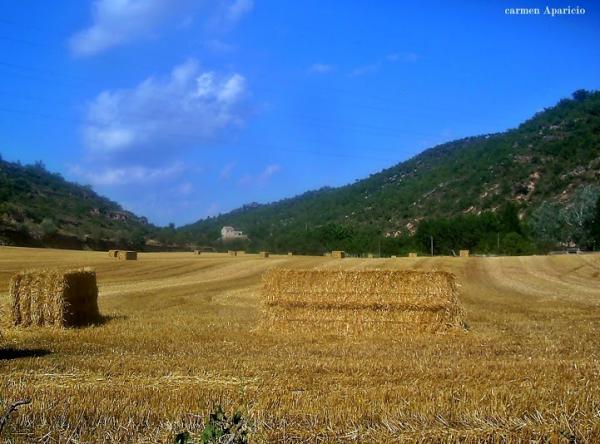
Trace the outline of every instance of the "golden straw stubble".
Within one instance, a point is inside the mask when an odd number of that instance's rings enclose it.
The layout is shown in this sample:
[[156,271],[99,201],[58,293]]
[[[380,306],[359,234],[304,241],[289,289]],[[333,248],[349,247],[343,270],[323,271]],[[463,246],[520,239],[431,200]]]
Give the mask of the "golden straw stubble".
[[269,330],[296,328],[303,326],[342,332],[416,330],[437,331],[460,327],[462,323],[463,312],[458,303],[456,280],[453,274],[440,271],[429,272],[389,270],[374,270],[354,271],[273,269],[263,274],[262,297],[265,314],[262,326]]

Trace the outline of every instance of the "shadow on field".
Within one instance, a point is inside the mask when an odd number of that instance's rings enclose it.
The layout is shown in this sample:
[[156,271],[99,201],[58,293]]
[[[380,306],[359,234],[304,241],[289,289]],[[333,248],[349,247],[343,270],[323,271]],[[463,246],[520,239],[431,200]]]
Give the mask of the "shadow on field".
[[5,360],[11,360],[20,358],[37,357],[42,357],[47,355],[51,353],[51,351],[47,349],[24,349],[8,348],[0,349],[0,361]]
[[[130,317],[123,315],[116,314],[112,314],[110,315],[100,315],[98,319],[93,322],[90,326],[101,326],[113,321],[126,320]],[[82,325],[79,327],[84,327],[87,325]]]

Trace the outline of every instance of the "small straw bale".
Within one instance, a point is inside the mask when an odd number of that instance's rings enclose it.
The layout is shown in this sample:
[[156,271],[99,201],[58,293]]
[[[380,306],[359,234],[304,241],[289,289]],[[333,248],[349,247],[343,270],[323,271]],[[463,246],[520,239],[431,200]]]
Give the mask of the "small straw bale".
[[462,257],[469,257],[470,253],[469,250],[460,250],[459,252],[459,256]]
[[331,257],[339,259],[341,259],[345,258],[346,254],[344,251],[332,251],[331,253]]
[[412,257],[417,257],[417,253],[415,252],[409,252],[408,257],[414,258]]
[[287,254],[288,256],[292,256],[295,254],[292,252],[288,252]]
[[392,255],[391,258],[394,259],[398,257],[396,255]]
[[236,256],[242,256],[246,254],[247,253],[243,250],[239,250],[237,251],[236,252]]
[[194,250],[193,253],[195,255],[201,255],[202,252],[199,250]]
[[137,252],[135,251],[119,251],[117,256],[119,260],[137,260]]
[[259,253],[260,257],[264,258],[268,258],[269,256],[269,252],[263,251],[262,251]]
[[9,289],[11,307],[12,323],[16,326],[50,326],[63,327],[88,325],[98,321],[100,317],[97,301],[98,292],[95,270],[87,268],[67,270],[32,270],[19,272],[11,278]]
[[372,253],[370,253],[366,256],[371,259],[375,257],[374,256]]
[[114,258],[116,258],[118,256],[119,250],[108,250],[108,256]]
[[431,272],[390,270],[306,270],[272,269],[263,274],[261,295],[265,315],[261,326],[270,331],[318,330],[329,333],[361,333],[394,334],[398,332],[417,331],[436,332],[459,328],[462,324],[463,312],[458,302],[456,281],[453,274],[439,271]]
[[237,256],[237,252],[232,250],[229,250],[228,253],[229,256]]

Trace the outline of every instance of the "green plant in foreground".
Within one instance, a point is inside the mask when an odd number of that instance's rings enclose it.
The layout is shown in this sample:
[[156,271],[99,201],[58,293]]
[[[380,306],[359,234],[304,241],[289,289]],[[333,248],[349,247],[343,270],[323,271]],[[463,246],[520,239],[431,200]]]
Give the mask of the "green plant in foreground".
[[230,416],[226,415],[221,406],[218,406],[214,412],[210,413],[208,419],[199,435],[195,439],[187,430],[176,435],[174,444],[214,444],[219,443],[242,444],[248,443],[248,437],[249,427],[247,422],[239,411]]

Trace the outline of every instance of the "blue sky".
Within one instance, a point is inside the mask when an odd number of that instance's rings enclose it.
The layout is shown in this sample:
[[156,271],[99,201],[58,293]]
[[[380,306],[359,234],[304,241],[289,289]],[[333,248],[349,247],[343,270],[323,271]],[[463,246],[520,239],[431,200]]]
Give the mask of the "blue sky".
[[[158,224],[184,224],[255,201],[268,202],[320,187],[344,185],[406,159],[435,144],[465,136],[506,130],[579,88],[600,88],[600,15],[593,1],[581,1],[585,16],[507,16],[504,11],[509,6],[543,7],[547,4],[530,0],[526,5],[495,1],[414,2],[227,0],[111,0],[63,2],[0,0],[0,152],[5,159],[29,163],[39,160],[67,178],[87,185]],[[550,7],[566,7],[568,3],[550,2]]]

